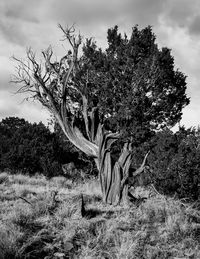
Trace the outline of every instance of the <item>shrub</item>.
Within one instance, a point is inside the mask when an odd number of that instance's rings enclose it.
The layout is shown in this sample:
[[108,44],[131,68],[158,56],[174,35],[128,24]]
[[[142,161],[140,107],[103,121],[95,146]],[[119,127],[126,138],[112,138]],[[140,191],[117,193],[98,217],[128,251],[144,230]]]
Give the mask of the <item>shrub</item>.
[[61,165],[64,161],[65,153],[58,141],[58,139],[55,134],[51,132],[45,125],[41,123],[37,124],[36,123],[32,124],[22,119],[17,118],[13,117],[8,118],[4,119],[0,122],[0,138],[2,143],[0,143],[0,169],[3,170],[6,168],[10,171],[14,173],[19,172],[31,174],[34,174],[38,172],[50,177],[57,175],[62,173]]
[[174,133],[169,130],[164,130],[161,132],[157,133],[151,143],[148,143],[149,147],[151,147],[151,151],[150,155],[148,159],[149,164],[152,170],[150,176],[151,182],[153,182],[158,190],[163,193],[172,195],[176,194],[180,198],[187,198],[191,200],[198,200],[200,196],[200,145],[199,129],[190,129],[180,128],[178,132]]

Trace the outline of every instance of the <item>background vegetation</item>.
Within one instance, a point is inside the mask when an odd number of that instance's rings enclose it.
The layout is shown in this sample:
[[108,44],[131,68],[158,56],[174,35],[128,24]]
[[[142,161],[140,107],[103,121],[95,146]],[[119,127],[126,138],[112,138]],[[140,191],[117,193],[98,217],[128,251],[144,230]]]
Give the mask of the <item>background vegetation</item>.
[[[0,123],[0,170],[15,173],[19,172],[25,174],[34,175],[35,173],[39,173],[49,177],[63,174],[62,165],[68,163],[72,162],[76,164],[77,169],[87,169],[85,168],[88,163],[87,159],[81,159],[81,153],[76,150],[69,142],[63,140],[58,131],[52,132],[42,123],[36,124],[37,123],[32,124],[22,119],[15,117],[4,118]],[[70,177],[70,175],[66,175],[66,177]]]
[[[76,172],[65,171],[65,177],[72,178],[78,182],[82,176],[79,172],[82,170],[85,178],[90,177],[97,176],[97,171],[92,160],[86,157],[82,152],[77,150],[69,141],[66,141],[64,135],[57,124],[53,133],[46,126],[41,123],[37,124],[32,124],[22,119],[11,117],[2,120],[0,123],[0,167],[1,171],[7,171],[15,174],[20,173],[32,175],[39,173],[51,178],[57,175],[63,175],[62,165],[70,163],[75,163]],[[148,165],[150,169],[147,174],[143,173],[137,180],[138,184],[146,186],[153,183],[160,193],[171,195],[176,195],[180,198],[186,198],[189,200],[198,200],[200,196],[200,190],[199,186],[200,180],[200,130],[192,128],[188,129],[182,127],[175,133],[168,129],[157,132],[152,138],[133,150],[133,161],[131,166],[131,170],[138,167],[141,162],[141,157],[150,149],[150,154],[148,158]],[[115,156],[115,149],[112,154]]]

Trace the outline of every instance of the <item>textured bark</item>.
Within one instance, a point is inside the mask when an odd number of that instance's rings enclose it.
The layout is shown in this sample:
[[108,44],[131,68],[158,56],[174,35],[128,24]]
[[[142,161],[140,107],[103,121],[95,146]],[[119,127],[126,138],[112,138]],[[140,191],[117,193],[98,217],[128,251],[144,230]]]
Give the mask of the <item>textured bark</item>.
[[127,143],[125,144],[121,154],[117,161],[112,161],[111,154],[111,147],[114,142],[118,139],[119,135],[118,133],[110,133],[104,131],[103,127],[98,129],[99,139],[99,154],[98,158],[99,170],[99,174],[101,189],[102,189],[103,201],[107,203],[116,205],[122,200],[120,199],[126,200],[128,192],[127,183],[122,179],[128,178],[128,174],[131,162],[131,145]]
[[98,154],[98,146],[94,143],[85,138],[82,133],[77,127],[73,125],[73,123],[67,120],[62,119],[58,114],[54,113],[54,115],[57,120],[63,132],[70,141],[78,148],[90,157],[97,158]]
[[[129,185],[128,181],[129,175],[129,171],[131,163],[132,158],[131,153],[132,149],[131,147],[131,143],[125,143],[121,153],[117,161],[112,161],[111,154],[111,149],[112,145],[118,138],[120,134],[114,133],[110,133],[105,131],[101,125],[98,130],[97,134],[99,134],[99,142],[97,143],[99,147],[99,154],[98,159],[96,159],[99,166],[99,173],[100,183],[102,191],[103,201],[109,204],[117,205],[121,202],[126,205],[128,201],[128,195]],[[141,165],[133,174],[134,178],[135,177],[144,171],[146,162],[149,152],[148,152],[145,157]]]

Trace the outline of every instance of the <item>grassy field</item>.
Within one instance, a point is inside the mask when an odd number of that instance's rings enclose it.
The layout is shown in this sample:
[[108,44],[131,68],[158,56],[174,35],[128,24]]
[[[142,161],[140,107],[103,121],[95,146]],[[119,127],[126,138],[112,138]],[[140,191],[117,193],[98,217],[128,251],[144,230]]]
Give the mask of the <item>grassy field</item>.
[[[190,205],[173,198],[165,197],[161,195],[155,195],[144,202],[140,204],[135,204],[129,207],[115,206],[104,205],[101,200],[100,189],[97,182],[93,181],[88,181],[83,184],[76,185],[62,177],[56,177],[48,180],[41,176],[35,177],[30,177],[22,175],[10,175],[1,172],[0,177],[0,259],[31,258],[44,259],[63,258],[86,258],[90,259],[94,258],[121,259],[164,259],[168,258],[181,259],[200,259],[200,213],[194,205]],[[81,199],[82,193],[86,205],[87,217],[82,217],[81,212]]]

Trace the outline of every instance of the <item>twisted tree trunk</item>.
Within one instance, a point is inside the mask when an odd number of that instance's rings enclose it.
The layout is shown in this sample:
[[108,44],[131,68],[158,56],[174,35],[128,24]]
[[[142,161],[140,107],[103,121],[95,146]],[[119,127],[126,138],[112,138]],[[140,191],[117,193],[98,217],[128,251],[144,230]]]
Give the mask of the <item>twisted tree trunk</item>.
[[[65,124],[62,124],[63,129],[71,127],[71,128],[67,130],[62,130],[65,134],[70,140],[75,142],[77,147],[78,147],[83,151],[94,158],[97,168],[99,171],[99,179],[102,192],[102,197],[104,202],[110,204],[116,205],[120,203],[120,202],[127,203],[128,199],[128,194],[129,184],[128,186],[129,171],[131,163],[132,158],[131,154],[132,149],[131,147],[131,143],[125,143],[117,161],[113,161],[111,155],[112,145],[119,139],[120,135],[119,133],[113,133],[105,130],[103,125],[100,123],[98,109],[94,107],[91,112],[87,112],[84,117],[87,131],[87,139],[83,135],[78,129],[71,124],[65,120]],[[136,176],[144,171],[145,164],[148,153],[141,166],[135,171],[134,176]],[[63,123],[63,119],[59,122]],[[69,135],[69,132],[74,133]]]
[[[99,170],[99,178],[102,192],[103,200],[105,203],[116,205],[120,203],[127,204],[128,200],[128,196],[129,184],[128,180],[129,176],[129,171],[132,159],[132,150],[131,143],[125,143],[121,151],[121,153],[117,161],[113,161],[111,157],[111,149],[112,145],[118,138],[120,134],[106,132],[102,126],[99,126],[97,134],[98,136],[99,142],[97,143],[99,148],[98,158],[95,161]],[[134,172],[132,177],[135,177],[144,171],[147,157],[149,153],[147,153],[145,157],[141,166]]]
[[[104,202],[110,204],[116,205],[121,202],[126,204],[128,200],[129,180],[129,171],[131,163],[132,157],[132,150],[131,143],[125,143],[117,160],[113,161],[111,154],[112,146],[120,137],[120,133],[115,133],[105,130],[104,126],[101,123],[99,117],[99,112],[97,107],[93,108],[89,113],[88,109],[86,99],[85,100],[83,110],[83,115],[85,126],[85,134],[82,133],[73,122],[69,121],[67,117],[62,117],[60,114],[54,113],[55,117],[60,125],[63,131],[66,136],[72,143],[86,154],[94,159],[98,170],[99,170],[99,179],[102,192],[102,197]],[[136,176],[144,171],[146,160],[148,155],[147,153],[142,164],[133,174],[132,177],[136,177]]]
[[130,144],[126,143],[117,161],[112,161],[111,156],[111,148],[112,144],[116,141],[116,135],[111,133],[107,133],[102,130],[100,131],[101,136],[99,146],[99,155],[98,159],[99,167],[99,174],[103,197],[104,202],[115,205],[119,203],[122,199],[125,201],[127,200],[128,190],[128,186],[126,180],[128,177],[129,168],[131,163],[131,148]]

